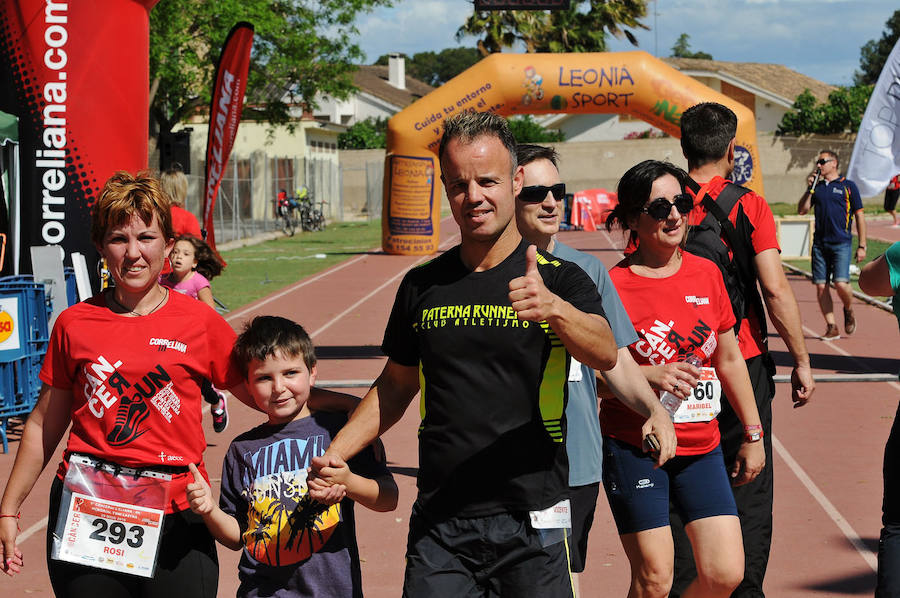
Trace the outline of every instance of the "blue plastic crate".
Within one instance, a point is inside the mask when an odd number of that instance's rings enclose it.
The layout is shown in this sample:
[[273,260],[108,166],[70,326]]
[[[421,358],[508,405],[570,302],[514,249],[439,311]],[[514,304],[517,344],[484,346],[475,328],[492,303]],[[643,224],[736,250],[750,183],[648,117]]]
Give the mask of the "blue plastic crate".
[[7,426],[9,418],[27,415],[34,408],[34,401],[29,402],[28,398],[30,394],[29,390],[16,385],[16,370],[18,361],[0,363],[0,439],[2,443],[4,453],[8,452]]
[[20,275],[0,278],[0,297],[19,297],[20,303],[25,307],[19,311],[24,318],[22,326],[27,326],[27,334],[24,338],[29,341],[45,341],[49,339],[49,318],[52,312],[52,306],[47,297],[43,283],[37,283],[29,276]]

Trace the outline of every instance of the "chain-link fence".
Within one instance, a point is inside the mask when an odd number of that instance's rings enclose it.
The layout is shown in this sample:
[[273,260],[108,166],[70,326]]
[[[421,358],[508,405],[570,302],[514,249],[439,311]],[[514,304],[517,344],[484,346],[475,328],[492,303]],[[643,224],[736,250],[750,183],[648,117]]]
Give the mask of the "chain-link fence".
[[[328,221],[343,221],[343,212],[340,188],[340,169],[334,162],[322,159],[267,156],[259,152],[248,158],[232,158],[227,163],[213,210],[213,224],[217,245],[267,232],[275,231],[280,228],[275,216],[275,200],[279,191],[283,189],[292,197],[301,186],[306,186],[316,203],[323,202],[322,207]],[[189,189],[185,207],[202,221],[202,208],[204,192],[204,178],[202,174],[188,175]]]

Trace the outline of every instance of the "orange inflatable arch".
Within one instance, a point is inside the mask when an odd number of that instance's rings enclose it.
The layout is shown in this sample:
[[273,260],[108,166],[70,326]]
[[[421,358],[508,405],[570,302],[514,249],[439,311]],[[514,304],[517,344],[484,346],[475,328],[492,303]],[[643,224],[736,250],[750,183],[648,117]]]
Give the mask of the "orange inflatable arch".
[[533,54],[493,54],[392,117],[388,123],[382,216],[382,248],[386,253],[412,255],[430,254],[437,251],[441,200],[439,161],[436,154],[445,119],[463,110],[490,111],[501,115],[559,113],[619,113],[633,115],[676,137],[680,136],[679,119],[683,110],[697,103],[711,101],[726,105],[738,115],[738,128],[736,137],[735,180],[759,193],[763,192],[754,115],[749,108],[717,92],[642,51],[615,53]]

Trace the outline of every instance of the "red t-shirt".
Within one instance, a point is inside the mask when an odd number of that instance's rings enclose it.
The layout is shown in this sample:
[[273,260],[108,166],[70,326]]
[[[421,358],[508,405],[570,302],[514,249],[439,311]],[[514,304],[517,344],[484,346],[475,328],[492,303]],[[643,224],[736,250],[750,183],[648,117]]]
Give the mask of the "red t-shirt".
[[194,214],[183,208],[173,205],[172,204],[171,209],[172,226],[175,237],[183,235],[190,235],[202,239],[201,228],[197,219]]
[[[156,312],[140,317],[128,317],[114,314],[106,307],[103,295],[97,295],[62,312],[55,323],[40,376],[42,381],[53,387],[72,391],[72,426],[67,444],[67,452],[82,452],[127,466],[185,466],[195,462],[205,475],[202,457],[206,444],[202,424],[200,383],[207,377],[219,388],[232,388],[242,381],[242,377],[231,353],[236,335],[223,318],[205,304],[179,293],[170,293],[167,303]],[[173,475],[168,511],[188,509],[184,487],[193,479],[189,473]]]
[[[704,367],[711,367],[710,356],[714,354],[718,335],[732,328],[735,321],[729,298],[717,266],[709,260],[684,252],[681,266],[675,274],[661,279],[647,278],[634,274],[627,265],[627,258],[611,269],[610,276],[639,336],[639,340],[628,348],[639,365],[655,365],[680,361],[693,352],[702,358]],[[604,398],[601,403],[600,421],[603,434],[636,446],[642,446],[641,428],[645,419],[615,398]],[[678,440],[677,455],[695,455],[708,453],[718,445],[720,439],[717,420],[701,423],[674,424]]]
[[[737,206],[741,205],[752,227],[751,244],[756,254],[773,248],[780,252],[774,217],[765,199],[751,190],[743,196],[728,215],[730,221],[736,225],[738,211]],[[743,358],[748,359],[761,354],[764,348],[757,316],[751,309],[746,315],[738,334],[738,342]],[[711,198],[716,199],[728,181],[717,175],[705,185],[701,185],[701,192],[704,186]],[[690,213],[689,224],[694,225],[698,224],[706,217],[706,211],[695,197],[695,209]],[[694,194],[688,189],[688,193]]]

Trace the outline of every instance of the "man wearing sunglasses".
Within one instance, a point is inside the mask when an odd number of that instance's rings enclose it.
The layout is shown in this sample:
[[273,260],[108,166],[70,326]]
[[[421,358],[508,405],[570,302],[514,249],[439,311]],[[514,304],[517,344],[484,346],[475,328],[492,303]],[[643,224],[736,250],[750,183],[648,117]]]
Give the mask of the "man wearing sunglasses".
[[798,214],[805,215],[814,207],[815,225],[811,255],[813,282],[816,287],[818,302],[826,323],[826,332],[822,335],[821,340],[834,340],[841,337],[836,323],[830,286],[834,287],[843,305],[844,328],[847,335],[851,335],[857,327],[852,307],[853,298],[849,270],[852,247],[852,220],[856,217],[856,227],[859,240],[855,258],[858,263],[866,257],[866,228],[861,199],[856,184],[840,175],[838,157],[832,150],[822,150],[815,163],[816,171],[808,176],[808,188],[799,201]]
[[[762,331],[765,320],[762,304],[794,360],[791,398],[795,406],[802,406],[811,398],[814,388],[798,305],[783,271],[773,215],[765,199],[752,191],[741,188],[728,190],[742,195],[726,215],[736,232],[735,238],[741,242],[744,255],[750,254],[750,263],[741,276],[740,286],[755,293],[758,282],[763,300],[752,301],[739,315],[738,343],[748,368],[763,428],[763,439],[766,455],[766,466],[753,482],[732,488],[741,522],[745,554],[745,578],[731,597],[764,597],[762,587],[771,545],[773,494],[772,414],[771,401],[775,394],[774,375],[775,367]],[[689,168],[689,189],[697,204],[689,219],[691,225],[700,225],[708,215],[703,203],[705,195],[716,201],[732,183],[728,180],[734,170],[737,117],[728,107],[714,103],[703,103],[684,110],[681,119],[681,146]],[[673,512],[672,527],[676,545],[675,579],[671,596],[678,598],[696,575],[688,539]],[[746,432],[727,400],[722,402],[722,410],[718,417],[723,452],[727,470],[731,470]],[[729,248],[728,256],[735,258],[735,252]],[[688,250],[692,247],[689,231]]]
[[[600,293],[603,307],[618,346],[616,366],[602,374],[605,382],[618,398],[631,409],[647,418],[642,431],[643,438],[653,433],[660,445],[657,461],[660,466],[674,455],[676,442],[675,432],[671,420],[629,351],[628,346],[639,339],[604,265],[595,257],[567,246],[556,239],[563,211],[566,190],[558,172],[558,154],[553,148],[529,144],[517,144],[517,160],[524,172],[523,187],[517,198],[515,213],[518,230],[527,241],[555,256],[577,264],[589,275]],[[569,460],[569,493],[572,515],[572,572],[576,574],[584,570],[588,537],[592,524],[601,481],[602,441],[598,416],[597,378],[593,369],[572,359],[568,374],[568,403],[566,407],[567,432],[566,447]],[[686,211],[690,211],[692,200],[688,195]]]

